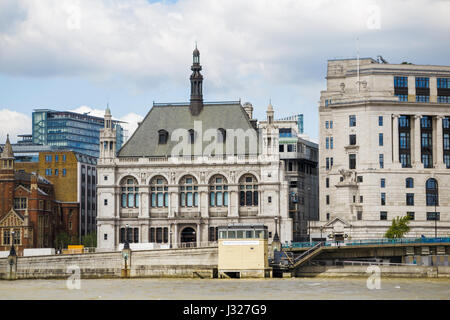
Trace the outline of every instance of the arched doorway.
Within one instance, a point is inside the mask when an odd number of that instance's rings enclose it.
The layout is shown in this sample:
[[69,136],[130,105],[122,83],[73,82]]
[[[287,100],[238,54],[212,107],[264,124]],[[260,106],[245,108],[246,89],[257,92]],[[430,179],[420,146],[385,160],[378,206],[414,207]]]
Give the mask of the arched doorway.
[[181,232],[181,246],[184,247],[195,247],[196,245],[196,231],[191,227],[185,227]]

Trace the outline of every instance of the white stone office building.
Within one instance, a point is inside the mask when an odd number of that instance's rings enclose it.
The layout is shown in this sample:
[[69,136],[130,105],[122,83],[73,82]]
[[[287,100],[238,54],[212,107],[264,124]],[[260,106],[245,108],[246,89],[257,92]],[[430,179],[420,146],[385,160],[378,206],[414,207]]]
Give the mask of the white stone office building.
[[341,59],[328,61],[327,80],[327,90],[321,92],[319,111],[320,153],[320,204],[320,221],[314,224],[314,239],[345,239],[382,238],[395,217],[409,215],[411,230],[406,237],[435,237],[450,236],[450,66],[441,66],[404,64],[391,64],[366,58],[362,59]]
[[108,109],[105,116],[105,128],[101,134],[101,153],[98,163],[98,215],[97,219],[98,237],[98,249],[103,250],[115,250],[127,239],[132,243],[150,243],[174,247],[207,245],[217,241],[217,228],[231,223],[262,224],[268,226],[270,241],[274,238],[276,228],[281,241],[292,241],[292,221],[288,214],[288,184],[285,178],[284,165],[279,156],[278,147],[278,130],[274,123],[274,110],[270,104],[267,110],[267,124],[259,128],[250,111],[245,109],[239,101],[233,102],[203,103],[202,92],[203,77],[200,73],[199,53],[196,48],[192,67],[190,103],[155,104],[129,140],[119,151],[115,150],[115,134],[111,124],[111,115]]
[[[308,135],[303,133],[303,115],[297,115],[279,119],[274,122],[279,131],[279,147],[280,159],[283,160],[285,167],[285,175],[289,185],[289,215],[293,220],[293,242],[309,241],[310,227],[310,221],[319,220],[319,212],[318,208],[319,202],[318,167],[318,144],[311,141]],[[264,125],[267,121],[260,121],[259,124]]]

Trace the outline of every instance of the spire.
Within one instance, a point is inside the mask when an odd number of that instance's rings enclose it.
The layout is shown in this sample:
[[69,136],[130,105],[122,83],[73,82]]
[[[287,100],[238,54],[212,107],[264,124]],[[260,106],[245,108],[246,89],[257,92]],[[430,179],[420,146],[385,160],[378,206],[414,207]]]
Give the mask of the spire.
[[203,102],[202,87],[203,77],[200,72],[202,68],[200,64],[200,53],[198,49],[197,50],[197,43],[193,52],[193,63],[191,69],[193,72],[190,77],[191,86],[190,109],[192,115],[194,116],[199,115],[203,108]]
[[273,124],[274,116],[274,111],[273,107],[271,103],[271,99],[270,98],[269,104],[267,108],[266,115],[267,113],[267,123],[269,124]]
[[105,111],[104,122],[104,128],[107,129],[111,129],[112,127],[112,118],[111,111],[109,107],[109,102]]
[[9,138],[9,134],[7,134],[7,137],[6,142],[3,149],[1,156],[1,158],[6,159],[12,159],[14,158],[14,154],[12,148]]

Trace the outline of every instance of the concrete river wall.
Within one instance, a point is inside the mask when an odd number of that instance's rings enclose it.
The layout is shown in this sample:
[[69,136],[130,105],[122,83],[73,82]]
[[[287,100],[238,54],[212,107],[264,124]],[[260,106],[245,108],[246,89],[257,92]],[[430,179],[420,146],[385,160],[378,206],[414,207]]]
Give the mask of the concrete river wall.
[[450,266],[413,266],[409,265],[397,266],[382,265],[376,266],[380,269],[374,269],[372,265],[370,269],[368,265],[345,265],[343,266],[302,266],[293,272],[293,276],[300,277],[367,277],[376,272],[382,277],[401,278],[450,278]]
[[[97,253],[24,257],[17,257],[15,263],[11,265],[7,258],[0,259],[0,279],[51,279],[66,278],[78,271],[81,278],[117,278],[122,276],[125,265],[125,260],[120,252],[108,252],[106,253]],[[216,247],[209,247],[205,248],[173,249],[144,251],[132,251],[127,260],[127,266],[129,277],[205,277],[212,278],[217,271],[218,252]]]

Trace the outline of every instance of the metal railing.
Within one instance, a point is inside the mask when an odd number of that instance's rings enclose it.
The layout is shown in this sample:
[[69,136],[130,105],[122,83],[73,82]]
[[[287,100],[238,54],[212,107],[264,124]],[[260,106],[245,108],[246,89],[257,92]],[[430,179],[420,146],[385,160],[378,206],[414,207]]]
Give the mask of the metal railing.
[[325,246],[348,246],[371,245],[375,245],[398,244],[407,244],[430,243],[450,243],[450,237],[428,238],[423,237],[421,238],[411,238],[389,239],[385,238],[377,239],[371,239],[351,240],[343,241],[335,242],[337,241],[314,242],[293,242],[289,244],[283,244],[283,248],[306,248],[313,247],[317,245],[317,243],[321,243]]
[[322,242],[318,242],[318,243],[303,253],[296,257],[292,260],[292,265],[294,265],[298,262],[305,257],[309,255],[320,248],[323,245]]

